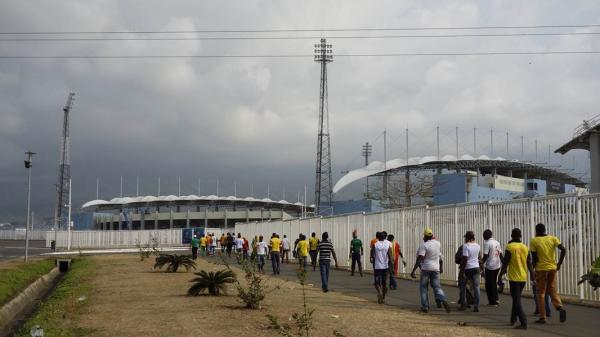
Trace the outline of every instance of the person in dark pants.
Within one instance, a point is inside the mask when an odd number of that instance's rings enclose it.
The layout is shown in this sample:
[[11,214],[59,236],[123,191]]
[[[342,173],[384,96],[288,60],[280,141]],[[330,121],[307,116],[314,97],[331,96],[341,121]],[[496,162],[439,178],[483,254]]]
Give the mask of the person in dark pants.
[[359,273],[361,277],[363,276],[361,258],[364,252],[362,242],[361,240],[357,238],[357,233],[355,229],[352,233],[353,238],[350,243],[350,250],[351,266],[351,276],[354,276],[356,264],[358,267]]
[[328,233],[324,232],[322,235],[322,240],[319,242],[318,249],[319,266],[323,292],[329,292],[328,283],[330,266],[332,256],[335,263],[335,268],[338,269],[338,264],[335,252],[333,246],[331,242],[328,238]]
[[192,257],[194,261],[195,260],[196,260],[198,255],[199,241],[195,234],[191,240]]
[[280,264],[281,240],[280,240],[278,235],[274,234],[270,241],[269,245],[271,254],[271,260],[272,264],[273,274],[274,275],[280,274]]
[[532,264],[532,260],[530,256],[528,247],[521,242],[521,233],[520,229],[516,228],[512,230],[511,236],[512,240],[507,244],[499,279],[502,279],[503,275],[508,272],[508,277],[511,297],[512,297],[512,304],[510,324],[513,325],[519,320],[520,324],[515,328],[520,329],[527,329],[527,319],[522,306],[521,298],[521,294],[527,280],[527,272],[529,271],[531,281],[534,282],[535,278],[535,273]]
[[499,304],[498,299],[498,288],[497,281],[499,272],[502,266],[502,260],[503,258],[502,249],[498,241],[492,237],[492,230],[486,229],[483,233],[484,242],[483,247],[483,257],[485,288],[488,300],[488,305],[492,306],[496,306]]
[[466,310],[466,306],[467,300],[466,301],[467,282],[471,282],[473,284],[474,306],[473,312],[479,312],[480,296],[480,269],[481,269],[479,257],[480,251],[480,246],[475,241],[475,234],[471,231],[467,231],[464,237],[466,242],[463,246],[463,254],[460,266],[459,279],[460,300],[461,304],[458,310],[461,311]]

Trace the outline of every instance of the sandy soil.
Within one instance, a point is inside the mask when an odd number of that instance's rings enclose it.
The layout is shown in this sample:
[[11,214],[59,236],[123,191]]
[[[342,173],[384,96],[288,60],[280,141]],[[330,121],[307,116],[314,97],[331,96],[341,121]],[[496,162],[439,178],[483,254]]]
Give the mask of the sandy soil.
[[[95,329],[94,336],[278,336],[276,332],[268,329],[267,314],[279,316],[281,322],[287,322],[293,312],[302,311],[301,287],[298,283],[270,279],[269,284],[273,287],[278,284],[281,288],[269,294],[261,310],[251,310],[243,309],[232,285],[228,296],[212,297],[208,296],[190,297],[185,295],[194,274],[182,271],[174,274],[151,270],[153,259],[140,262],[138,257],[133,255],[91,257],[99,262],[93,285],[94,292],[89,295],[89,304],[77,319],[82,327]],[[487,330],[459,326],[432,316],[398,309],[334,292],[323,293],[317,288],[307,287],[307,299],[309,307],[316,309],[312,336],[332,336],[335,329],[345,336],[448,336],[452,335],[485,336],[499,336]],[[219,270],[222,266],[198,260],[198,269]]]

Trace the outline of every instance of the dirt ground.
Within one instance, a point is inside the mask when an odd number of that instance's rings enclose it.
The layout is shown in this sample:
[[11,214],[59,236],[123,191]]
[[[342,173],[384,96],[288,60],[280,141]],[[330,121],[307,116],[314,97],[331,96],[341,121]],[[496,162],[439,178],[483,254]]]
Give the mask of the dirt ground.
[[[270,286],[280,285],[280,289],[269,294],[261,310],[248,310],[243,308],[232,285],[228,296],[212,297],[208,296],[188,297],[186,293],[194,274],[181,271],[175,274],[152,270],[153,259],[140,262],[138,256],[132,255],[91,257],[97,261],[98,268],[92,285],[93,293],[88,296],[89,305],[77,319],[79,326],[95,330],[90,336],[216,336],[278,336],[277,332],[268,329],[268,320],[264,315],[271,314],[280,317],[280,322],[290,323],[290,314],[303,310],[300,283],[269,279]],[[315,309],[314,329],[310,336],[332,336],[335,329],[345,336],[446,336],[457,335],[482,336],[498,336],[490,331],[469,327],[458,326],[454,323],[444,321],[433,316],[402,310],[334,292],[322,293],[318,287],[307,287],[307,299],[309,307]],[[198,270],[218,270],[224,267],[198,259]]]

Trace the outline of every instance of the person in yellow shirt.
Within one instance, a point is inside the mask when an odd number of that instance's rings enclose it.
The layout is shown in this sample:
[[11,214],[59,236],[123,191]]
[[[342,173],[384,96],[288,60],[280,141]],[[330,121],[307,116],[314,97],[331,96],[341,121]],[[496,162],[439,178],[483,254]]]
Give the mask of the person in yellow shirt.
[[511,235],[512,240],[507,244],[503,260],[502,268],[498,280],[502,280],[503,275],[508,272],[508,276],[510,292],[512,299],[512,308],[510,321],[511,325],[515,324],[518,318],[520,324],[515,329],[527,329],[527,319],[522,306],[521,297],[521,293],[527,282],[527,272],[529,271],[532,283],[535,278],[528,247],[521,242],[521,229],[513,228]]
[[[566,249],[557,237],[546,234],[546,228],[544,224],[538,223],[535,228],[536,233],[536,237],[531,240],[530,247],[533,257],[533,264],[536,274],[536,284],[537,292],[535,295],[537,299],[539,318],[536,323],[544,324],[546,321],[545,294],[549,293],[553,305],[559,313],[560,322],[566,322],[566,312],[562,306],[561,300],[558,294],[557,285],[557,273],[560,269],[564,260],[566,253]],[[558,263],[556,261],[556,248],[560,249],[560,255]]]
[[313,232],[309,240],[309,252],[311,259],[311,264],[314,272],[316,269],[317,262],[318,248],[319,241],[316,237],[316,234],[317,233]]
[[273,276],[274,275],[280,274],[280,261],[281,241],[278,235],[274,233],[271,239],[270,240],[269,244],[271,255],[271,260],[273,272]]
[[206,236],[202,236],[200,240],[200,256],[206,256],[207,239]]
[[297,244],[297,254],[300,267],[303,271],[306,271],[307,263],[307,258],[309,254],[309,243],[306,239],[306,237],[304,234],[300,234],[300,239]]

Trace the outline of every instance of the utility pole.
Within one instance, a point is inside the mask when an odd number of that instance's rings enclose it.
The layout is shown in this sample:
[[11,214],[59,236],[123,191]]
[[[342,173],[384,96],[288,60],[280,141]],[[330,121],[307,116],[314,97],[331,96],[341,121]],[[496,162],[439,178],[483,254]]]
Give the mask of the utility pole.
[[384,130],[383,135],[384,151],[384,167],[383,178],[382,197],[382,201],[386,201],[387,200],[388,192],[387,161],[387,130]]
[[123,178],[124,177],[120,176],[120,196],[122,199],[123,195]]
[[[369,157],[371,156],[372,152],[372,145],[370,145],[367,141],[362,147],[362,155],[365,159],[365,167],[369,165]],[[368,198],[369,193],[368,176],[366,178],[365,197],[366,198]]]
[[29,231],[31,219],[31,177],[32,159],[35,154],[34,152],[29,151],[25,152],[26,158],[24,162],[25,167],[28,171],[28,182],[27,205],[26,229],[26,231],[25,259],[26,264],[28,261],[29,237]]
[[137,176],[136,179],[136,196],[139,197],[139,176]]
[[96,182],[96,200],[100,199],[99,198],[99,177],[97,177]]
[[179,175],[178,180],[178,196],[181,196],[181,178]]
[[436,146],[437,160],[440,160],[440,146],[439,129],[439,124],[436,128]]
[[72,204],[71,193],[72,189],[71,184],[71,179],[69,179],[69,188],[68,205],[64,205],[68,208],[67,223],[68,235],[67,246],[67,250],[70,251],[71,247],[71,231],[72,223],[71,218]]
[[492,159],[494,156],[494,151],[493,134],[493,129],[494,128],[490,129],[490,133],[491,155]]
[[70,134],[69,130],[70,120],[70,113],[74,99],[75,94],[70,92],[66,104],[63,108],[63,121],[61,138],[61,142],[59,162],[59,172],[57,188],[57,196],[55,218],[55,223],[58,228],[61,228],[64,222],[65,205],[67,204],[68,198],[68,185],[70,178]]
[[473,150],[474,148],[473,156],[476,156],[477,152],[477,143],[476,139],[477,139],[476,135],[477,133],[477,129],[475,128],[473,128]]
[[331,207],[332,199],[332,186],[331,155],[329,125],[328,98],[327,77],[327,64],[333,61],[332,49],[332,45],[326,43],[326,39],[322,38],[319,44],[314,44],[315,50],[314,61],[320,63],[320,84],[319,107],[319,119],[317,149],[316,174],[315,185],[315,212],[318,216],[321,210],[321,206]]
[[455,133],[456,145],[455,143],[456,149],[456,155],[457,161],[459,158],[459,128],[457,125],[455,129]]
[[157,197],[160,197],[161,189],[161,180],[160,176],[158,176],[158,180],[157,185],[158,188],[157,193]]

